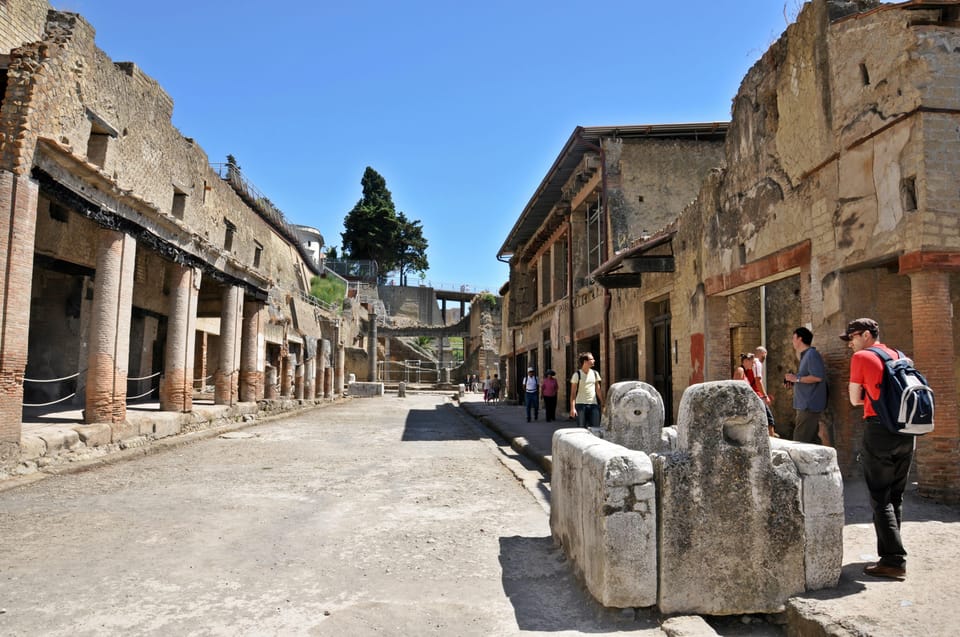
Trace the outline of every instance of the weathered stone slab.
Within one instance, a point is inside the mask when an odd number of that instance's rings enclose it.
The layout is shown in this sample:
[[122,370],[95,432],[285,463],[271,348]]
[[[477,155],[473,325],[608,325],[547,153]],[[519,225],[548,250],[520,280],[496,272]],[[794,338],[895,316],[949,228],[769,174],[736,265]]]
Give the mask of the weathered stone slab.
[[659,531],[659,608],[664,613],[689,612],[718,615],[779,612],[788,596],[804,591],[804,526],[800,497],[800,482],[795,473],[773,468],[763,404],[747,384],[739,381],[722,381],[693,385],[685,391],[679,409],[677,430],[679,451],[655,458]]
[[348,394],[353,397],[370,397],[383,396],[385,392],[383,382],[354,382],[354,383],[349,384]]
[[76,448],[81,444],[79,436],[74,430],[67,428],[46,427],[35,431],[34,435],[42,439],[46,445],[45,456],[52,456],[62,451],[69,451]]
[[603,438],[627,448],[651,453],[672,452],[670,437],[664,433],[664,404],[661,396],[653,386],[640,381],[624,381],[612,384],[608,393]]
[[592,594],[601,604],[611,607],[653,606],[656,602],[656,528],[655,489],[652,483],[653,467],[648,455],[597,438],[581,429],[558,430],[554,437],[551,521],[554,536],[564,547],[566,553]]
[[842,566],[844,513],[842,476],[837,463],[836,450],[830,447],[771,439],[774,461],[781,454],[791,463],[801,482],[801,500],[804,516],[805,538],[804,544],[806,589],[811,590],[834,587],[838,584]]
[[714,637],[718,634],[702,617],[694,615],[686,615],[672,617],[664,621],[661,625],[661,630],[669,637]]
[[21,436],[20,445],[20,461],[35,460],[45,455],[47,448],[46,442],[40,437],[36,435],[26,434]]
[[582,568],[584,551],[583,547],[582,478],[582,458],[584,450],[591,445],[598,444],[600,440],[582,428],[570,428],[556,430],[552,439],[551,506],[550,517],[551,529],[554,540],[562,546],[567,557],[576,568]]
[[111,441],[112,433],[110,426],[104,423],[98,424],[86,424],[74,426],[73,429],[78,434],[79,438],[86,446],[91,447],[108,445]]

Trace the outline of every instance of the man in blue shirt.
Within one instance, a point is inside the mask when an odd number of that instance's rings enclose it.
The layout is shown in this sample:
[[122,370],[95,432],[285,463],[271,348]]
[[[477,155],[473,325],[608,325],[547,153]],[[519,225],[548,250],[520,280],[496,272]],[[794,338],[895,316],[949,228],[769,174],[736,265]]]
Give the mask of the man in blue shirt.
[[821,413],[826,409],[827,397],[826,371],[822,357],[812,345],[813,333],[805,327],[798,327],[792,334],[792,344],[799,358],[799,367],[796,374],[790,373],[785,375],[785,382],[794,389],[793,406],[795,410],[795,426],[789,437],[795,441],[817,444],[822,444],[819,432],[819,422]]

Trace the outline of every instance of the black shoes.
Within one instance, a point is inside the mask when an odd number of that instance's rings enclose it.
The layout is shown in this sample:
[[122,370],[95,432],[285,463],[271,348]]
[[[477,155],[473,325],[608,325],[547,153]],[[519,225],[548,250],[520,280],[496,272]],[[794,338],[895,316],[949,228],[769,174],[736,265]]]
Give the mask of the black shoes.
[[876,564],[866,566],[863,571],[866,574],[871,576],[901,580],[901,581],[905,579],[906,572],[905,568],[889,566],[878,563]]

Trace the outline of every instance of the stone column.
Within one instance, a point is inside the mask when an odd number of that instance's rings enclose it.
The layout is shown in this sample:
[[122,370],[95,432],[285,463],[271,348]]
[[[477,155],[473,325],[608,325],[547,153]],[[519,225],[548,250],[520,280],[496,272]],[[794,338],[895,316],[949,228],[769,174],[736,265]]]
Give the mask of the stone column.
[[192,403],[197,306],[201,276],[200,270],[172,263],[167,266],[170,284],[170,300],[163,376],[160,385],[160,407],[161,411],[191,412]]
[[250,300],[244,302],[242,327],[240,373],[239,382],[239,397],[241,402],[255,402],[265,397],[264,379],[266,348],[264,331],[267,319],[267,313],[264,303],[260,301]]
[[[945,503],[957,503],[960,499],[960,456],[957,443],[959,437],[957,392],[958,382],[952,351],[954,340],[954,321],[944,319],[944,308],[952,308],[949,271],[921,270],[910,273],[913,339],[913,358],[916,366],[924,375],[935,393],[935,431],[917,439],[916,458],[918,479],[918,493]],[[901,347],[898,343],[884,341],[881,323],[881,341],[893,347]]]
[[294,376],[295,398],[298,400],[303,400],[305,396],[304,391],[304,363],[296,364],[294,368]]
[[265,381],[266,385],[264,391],[265,399],[275,399],[279,396],[277,388],[278,376],[278,367],[271,365],[266,371]]
[[370,382],[376,382],[377,378],[377,315],[372,312],[369,315],[369,337],[368,341],[369,379]]
[[118,441],[133,433],[131,427],[125,425],[130,328],[136,248],[135,240],[124,233],[101,228],[98,232],[98,249],[94,296],[90,327],[85,419],[86,423],[111,423],[112,441]]
[[220,322],[220,345],[218,369],[215,375],[215,389],[214,400],[215,404],[234,405],[239,399],[238,391],[239,379],[239,358],[242,321],[243,289],[237,286],[228,286],[223,289]]
[[325,367],[323,377],[323,392],[324,398],[331,399],[333,398],[334,368],[330,367]]
[[304,367],[304,395],[309,400],[314,400],[317,396],[317,384],[316,380],[317,368],[317,358],[315,355],[314,357],[306,361]]
[[338,323],[335,329],[335,334],[333,344],[334,371],[333,388],[333,396],[342,396],[344,384],[345,350],[342,341],[342,335],[341,328]]
[[287,354],[283,359],[281,386],[281,394],[282,398],[290,399],[294,397],[295,387],[294,379],[295,377],[295,370],[297,363],[297,354]]
[[33,263],[38,195],[37,183],[0,169],[0,275],[0,306],[3,312],[0,316],[0,466],[15,464],[19,455],[24,374],[27,362]]

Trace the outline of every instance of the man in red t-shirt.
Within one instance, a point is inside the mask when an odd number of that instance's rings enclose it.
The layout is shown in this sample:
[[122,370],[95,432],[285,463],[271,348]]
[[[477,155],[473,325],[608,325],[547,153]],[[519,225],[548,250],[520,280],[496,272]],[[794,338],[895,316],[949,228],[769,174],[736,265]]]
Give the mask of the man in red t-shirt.
[[890,432],[880,421],[870,399],[878,400],[884,364],[878,355],[866,349],[872,347],[880,348],[894,359],[900,358],[898,352],[879,342],[879,326],[872,318],[862,318],[850,322],[841,337],[853,351],[850,369],[849,398],[852,405],[863,405],[864,419],[863,445],[860,459],[873,510],[879,560],[876,564],[866,566],[863,571],[869,575],[903,580],[906,573],[905,551],[901,539],[902,500],[914,451],[914,437]]

